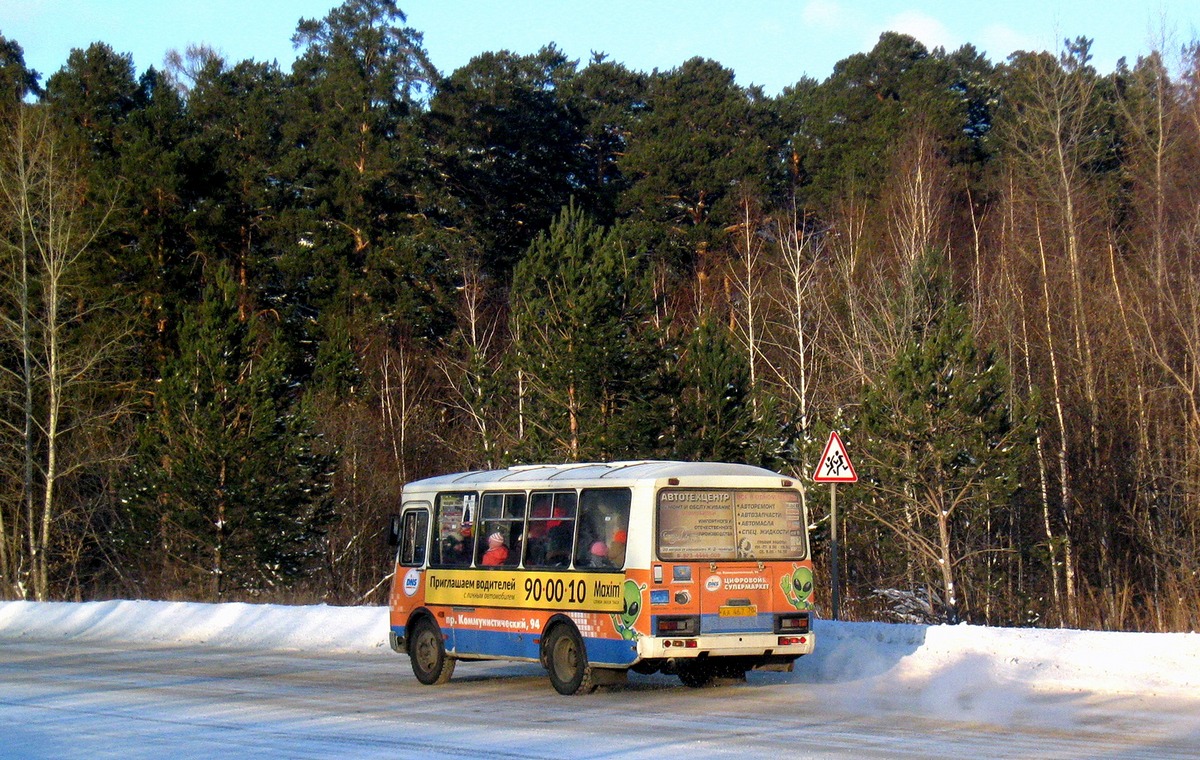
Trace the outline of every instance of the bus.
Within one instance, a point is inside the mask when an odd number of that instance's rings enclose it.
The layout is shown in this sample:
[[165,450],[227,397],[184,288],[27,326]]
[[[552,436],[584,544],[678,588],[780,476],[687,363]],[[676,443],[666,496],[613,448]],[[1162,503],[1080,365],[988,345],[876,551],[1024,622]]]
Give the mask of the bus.
[[705,686],[719,679],[743,679],[749,669],[790,671],[796,658],[813,652],[813,574],[803,502],[795,479],[768,470],[743,464],[654,461],[521,466],[444,475],[407,483],[403,490],[401,511],[390,520],[389,539],[396,547],[395,570],[389,595],[391,648],[409,656],[415,677],[424,685],[447,683],[459,660],[500,659],[541,663],[558,693],[568,695],[626,681],[628,672],[676,674],[687,687]]

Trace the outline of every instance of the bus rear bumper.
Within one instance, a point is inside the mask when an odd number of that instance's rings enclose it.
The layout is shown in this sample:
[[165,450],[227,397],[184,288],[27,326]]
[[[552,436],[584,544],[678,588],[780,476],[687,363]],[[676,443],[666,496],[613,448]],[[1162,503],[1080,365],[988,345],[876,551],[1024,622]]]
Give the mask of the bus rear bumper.
[[638,659],[646,660],[708,658],[713,657],[761,657],[773,660],[784,660],[793,659],[813,652],[815,647],[815,636],[811,633],[796,635],[783,635],[772,633],[744,633],[740,634],[716,634],[691,637],[642,637],[638,639]]

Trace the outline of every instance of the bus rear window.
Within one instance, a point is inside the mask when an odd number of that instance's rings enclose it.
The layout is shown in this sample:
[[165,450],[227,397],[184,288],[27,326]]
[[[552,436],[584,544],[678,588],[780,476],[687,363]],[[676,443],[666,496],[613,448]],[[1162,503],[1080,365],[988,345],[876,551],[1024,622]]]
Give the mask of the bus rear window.
[[657,546],[659,558],[663,560],[766,560],[803,559],[806,555],[805,527],[798,492],[791,490],[682,489],[662,489],[657,496]]

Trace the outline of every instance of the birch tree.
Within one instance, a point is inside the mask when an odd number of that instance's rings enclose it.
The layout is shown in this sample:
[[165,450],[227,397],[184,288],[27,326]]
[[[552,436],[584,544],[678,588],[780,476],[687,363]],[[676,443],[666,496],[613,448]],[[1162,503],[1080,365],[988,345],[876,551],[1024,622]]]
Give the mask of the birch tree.
[[6,126],[4,151],[0,151],[0,253],[3,257],[3,280],[0,289],[0,339],[5,347],[0,367],[7,389],[1,423],[18,443],[15,459],[20,463],[20,508],[6,502],[0,529],[5,547],[0,557],[0,578],[7,594],[44,600],[50,598],[55,529],[73,507],[63,503],[59,490],[63,480],[92,461],[87,456],[67,457],[67,442],[104,422],[116,409],[104,409],[89,397],[105,366],[115,355],[123,334],[104,322],[105,305],[95,302],[85,284],[86,254],[109,215],[103,209],[97,217],[90,212],[85,183],[76,165],[65,155],[45,113],[35,108],[17,108]]

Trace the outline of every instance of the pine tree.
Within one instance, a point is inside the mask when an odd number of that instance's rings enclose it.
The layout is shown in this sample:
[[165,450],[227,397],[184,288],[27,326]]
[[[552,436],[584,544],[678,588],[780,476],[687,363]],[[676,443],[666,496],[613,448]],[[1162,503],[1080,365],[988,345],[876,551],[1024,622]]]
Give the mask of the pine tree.
[[[142,101],[144,94],[137,80],[131,54],[117,54],[109,45],[98,42],[83,50],[73,49],[65,67],[50,77],[46,90],[46,100],[51,106],[61,133],[83,153],[90,156],[96,164],[96,180],[115,181],[120,175],[116,160],[120,153],[119,128]],[[100,171],[108,171],[105,178]]]
[[0,113],[17,105],[29,94],[40,94],[39,73],[28,68],[25,63],[23,48],[15,41],[0,35]]
[[594,53],[591,62],[575,76],[566,81],[563,88],[570,103],[577,109],[584,121],[579,147],[581,154],[581,166],[577,182],[581,192],[588,198],[586,205],[602,224],[609,224],[614,220],[620,196],[631,185],[618,164],[630,146],[629,136],[639,113],[645,106],[647,75],[633,71],[599,53]]
[[406,246],[404,235],[415,212],[413,183],[423,151],[414,125],[422,90],[435,75],[423,49],[421,33],[403,25],[407,18],[392,0],[347,0],[320,19],[301,19],[292,43],[302,50],[293,67],[282,129],[288,149],[277,167],[289,186],[290,199],[280,224],[288,228],[288,242],[280,253],[280,267],[295,298],[314,311],[335,305],[345,313],[361,308],[372,314],[375,290],[419,300],[434,278],[436,262],[422,259]]
[[532,55],[521,56],[505,51],[481,54],[443,80],[431,103],[425,129],[432,148],[430,157],[440,179],[433,191],[439,200],[435,212],[479,247],[484,274],[506,282],[521,255],[537,234],[546,229],[582,185],[584,120],[563,89],[575,78],[575,64],[552,45]]
[[837,63],[830,78],[819,84],[810,79],[801,80],[777,100],[784,128],[789,133],[793,178],[808,203],[829,207],[848,193],[877,198],[884,189],[888,171],[903,150],[903,136],[919,126],[935,137],[938,148],[952,166],[979,164],[986,157],[993,112],[998,95],[992,65],[969,44],[949,54],[940,48],[930,51],[912,36],[886,31],[869,52],[853,54]]
[[308,420],[297,407],[294,385],[286,372],[281,345],[267,316],[240,320],[236,284],[228,267],[220,266],[200,303],[184,311],[179,356],[169,363],[156,393],[152,415],[144,424],[128,504],[141,544],[158,563],[157,572],[168,590],[181,582],[200,584],[207,599],[219,600],[234,592],[250,594],[292,584],[314,569],[321,552],[321,533],[329,518],[329,458],[317,452]]
[[1030,442],[1027,421],[1008,396],[1007,370],[993,351],[978,347],[967,309],[955,299],[934,253],[915,272],[911,292],[916,299],[908,340],[885,375],[866,389],[852,431],[862,489],[859,505],[867,520],[892,532],[919,576],[911,579],[915,584],[928,583],[936,593],[930,594],[931,616],[957,621],[967,607],[965,593],[958,587],[967,563],[980,554],[1002,548],[993,537],[979,531],[989,510],[1004,510],[1019,489],[1019,470],[1029,453]]
[[279,178],[283,149],[282,127],[288,120],[285,110],[286,78],[275,65],[244,61],[229,68],[221,58],[209,58],[196,75],[194,87],[188,95],[187,110],[195,125],[194,135],[185,147],[189,161],[188,176],[194,186],[190,224],[196,245],[232,267],[240,288],[243,312],[253,300],[266,303],[286,315],[291,302],[281,290],[276,264],[281,252],[295,247],[295,238],[279,230],[279,216],[295,195]]
[[189,230],[188,217],[195,210],[195,187],[189,187],[193,169],[185,155],[185,146],[191,134],[191,123],[180,95],[161,74],[151,68],[141,79],[138,105],[115,128],[114,139],[120,153],[114,159],[120,168],[120,180],[115,189],[119,202],[110,233],[102,242],[105,256],[96,264],[100,281],[112,291],[112,298],[124,303],[136,316],[134,323],[141,361],[129,371],[140,380],[149,380],[159,372],[158,364],[170,353],[178,326],[180,304],[194,300],[200,292],[200,267],[194,254],[194,225]]
[[784,452],[792,432],[789,428],[776,422],[773,405],[760,403],[757,416],[752,401],[749,366],[743,353],[735,345],[726,327],[706,319],[692,334],[679,361],[678,376],[679,390],[675,404],[676,413],[669,449],[672,456],[686,460],[742,462],[778,467],[783,463]]
[[666,236],[657,251],[687,273],[693,263],[703,271],[710,266],[703,257],[719,248],[738,216],[738,204],[744,195],[769,191],[778,181],[767,136],[768,104],[758,88],[743,89],[735,84],[733,72],[708,59],[693,58],[674,70],[650,77],[645,105],[631,125],[629,143],[618,164],[631,186],[622,196],[619,210],[643,225],[644,235]]
[[525,458],[575,461],[645,455],[659,431],[650,399],[661,361],[657,342],[647,317],[652,305],[642,257],[629,255],[616,232],[601,228],[573,204],[565,208],[547,232],[537,237],[514,273],[513,296],[514,333],[517,337],[516,369],[521,396],[524,437],[519,450]]

